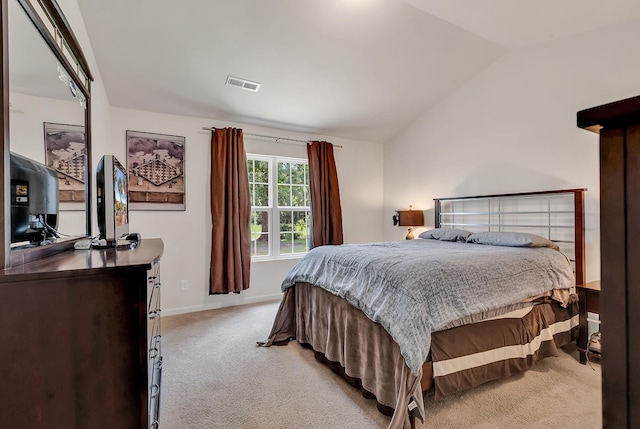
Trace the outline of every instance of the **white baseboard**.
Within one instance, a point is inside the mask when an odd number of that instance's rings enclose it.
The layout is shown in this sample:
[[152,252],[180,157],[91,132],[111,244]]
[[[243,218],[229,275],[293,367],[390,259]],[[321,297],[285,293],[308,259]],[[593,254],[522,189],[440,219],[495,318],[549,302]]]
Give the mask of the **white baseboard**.
[[258,296],[260,297],[251,297],[245,299],[239,295],[234,294],[224,295],[217,295],[221,297],[228,297],[229,299],[222,302],[220,301],[198,305],[165,309],[162,310],[162,316],[168,316],[203,311],[228,307],[272,301],[281,301],[283,294],[278,292],[277,294]]

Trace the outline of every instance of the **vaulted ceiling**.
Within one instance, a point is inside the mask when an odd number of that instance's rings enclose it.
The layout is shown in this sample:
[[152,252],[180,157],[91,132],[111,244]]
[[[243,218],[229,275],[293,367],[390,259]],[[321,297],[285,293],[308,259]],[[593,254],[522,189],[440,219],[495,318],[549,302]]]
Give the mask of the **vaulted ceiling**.
[[[111,105],[150,111],[248,123],[298,131],[376,142],[388,141],[413,120],[511,49],[573,35],[640,17],[640,2],[628,0],[562,0],[550,1],[528,0],[218,0],[78,0],[106,91]],[[228,75],[259,82],[261,86],[257,93],[224,84]]]

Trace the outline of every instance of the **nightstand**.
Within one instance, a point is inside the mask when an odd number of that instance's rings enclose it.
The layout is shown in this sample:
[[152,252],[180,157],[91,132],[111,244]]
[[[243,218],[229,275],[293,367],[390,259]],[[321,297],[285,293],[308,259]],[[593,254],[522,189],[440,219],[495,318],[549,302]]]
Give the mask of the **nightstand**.
[[589,338],[588,337],[588,325],[587,312],[600,314],[599,305],[600,281],[595,281],[576,286],[576,290],[579,298],[579,330],[577,342],[577,347],[580,354],[580,363],[585,364],[586,362],[586,355]]

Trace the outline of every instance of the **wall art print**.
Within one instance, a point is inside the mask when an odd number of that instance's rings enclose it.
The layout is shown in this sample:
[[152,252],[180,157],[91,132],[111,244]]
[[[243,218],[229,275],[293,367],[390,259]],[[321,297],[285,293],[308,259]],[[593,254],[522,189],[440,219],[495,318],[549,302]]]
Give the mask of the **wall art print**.
[[185,210],[185,165],[184,161],[185,137],[127,130],[126,134],[127,148],[127,169],[129,184],[129,210]]
[[87,158],[85,130],[84,126],[44,122],[45,164],[58,172],[59,184],[59,201],[61,210],[85,210],[86,180],[86,162]]

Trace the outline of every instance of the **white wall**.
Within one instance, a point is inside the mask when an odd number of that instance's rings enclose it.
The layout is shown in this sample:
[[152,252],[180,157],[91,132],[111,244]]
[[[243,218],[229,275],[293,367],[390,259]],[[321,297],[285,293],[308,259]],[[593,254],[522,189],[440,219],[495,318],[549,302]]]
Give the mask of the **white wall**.
[[[640,58],[635,54],[635,41],[640,40],[640,26],[636,23],[531,47],[507,54],[486,69],[467,84],[420,117],[401,134],[384,146],[384,216],[391,216],[394,210],[412,204],[418,208],[432,209],[427,213],[426,226],[433,226],[433,197],[443,197],[586,187],[587,281],[600,279],[599,228],[599,196],[598,135],[576,128],[576,113],[580,110],[619,99],[639,95]],[[401,238],[406,230],[385,223],[385,239]]]
[[[431,208],[433,197],[587,187],[587,280],[599,279],[599,225],[598,136],[575,127],[576,111],[637,94],[640,63],[633,54],[633,41],[640,39],[640,26],[631,24],[531,47],[507,54],[454,93],[419,118],[402,133],[384,146],[328,137],[324,139],[346,147],[336,152],[342,194],[346,242],[362,242],[404,238],[406,230],[391,226],[390,219],[395,210],[412,204],[416,208]],[[186,136],[186,178],[187,208],[185,212],[132,212],[132,228],[146,237],[161,236],[165,242],[165,255],[163,259],[163,307],[175,312],[238,304],[278,296],[280,281],[294,261],[254,263],[252,267],[252,287],[239,295],[207,296],[209,227],[208,197],[206,189],[209,134],[201,130],[201,126],[236,126],[252,132],[304,139],[322,137],[202,119],[163,115],[110,107],[88,41],[76,0],[59,0],[60,4],[84,48],[96,80],[92,86],[94,162],[106,152],[125,160],[125,131],[129,129]],[[190,281],[190,290],[183,293],[178,285],[183,278]],[[266,148],[270,145],[247,140],[248,151],[255,152],[253,144]],[[431,209],[427,214],[427,226],[433,225]],[[381,188],[384,192],[384,211],[379,210],[383,204]],[[290,151],[282,145],[276,150]]]
[[[239,294],[208,296],[208,264],[210,240],[210,221],[208,187],[208,168],[210,133],[202,130],[203,126],[229,127],[234,126],[249,132],[306,140],[310,139],[325,140],[344,147],[335,151],[342,199],[344,238],[347,243],[382,241],[382,229],[382,145],[326,136],[310,135],[199,118],[166,115],[123,109],[110,106],[78,5],[77,0],[58,0],[59,4],[77,37],[91,68],[94,78],[92,85],[92,134],[93,170],[102,154],[112,154],[126,163],[125,130],[133,130],[186,136],[186,182],[186,210],[178,212],[152,211],[131,211],[131,231],[140,232],[143,238],[160,237],[164,240],[165,251],[162,261],[162,303],[165,314],[234,305],[281,297],[280,283],[296,260],[256,262],[252,264],[250,289]],[[306,157],[305,147],[246,139],[247,152]],[[189,291],[180,291],[180,280],[189,280]],[[93,232],[97,232],[95,212],[93,218]],[[92,191],[95,197],[95,182]]]
[[[238,127],[247,132],[299,139],[314,139],[327,140],[344,148],[335,150],[343,212],[344,239],[347,243],[382,241],[382,145],[324,136],[314,136],[241,124],[216,121],[207,119],[160,114],[112,107],[111,112],[111,146],[104,152],[114,154],[121,162],[126,162],[126,131],[131,130],[185,136],[185,176],[186,210],[177,212],[157,211],[130,211],[130,230],[141,233],[143,238],[161,237],[166,249],[161,264],[163,313],[170,314],[281,298],[280,285],[287,272],[297,260],[252,262],[250,289],[239,294],[208,296],[210,246],[209,169],[211,131],[203,131],[202,127]],[[262,139],[246,137],[246,152],[306,158],[306,149],[304,145],[277,143]],[[189,291],[181,291],[181,280],[189,281]],[[96,161],[101,154],[94,152]]]

